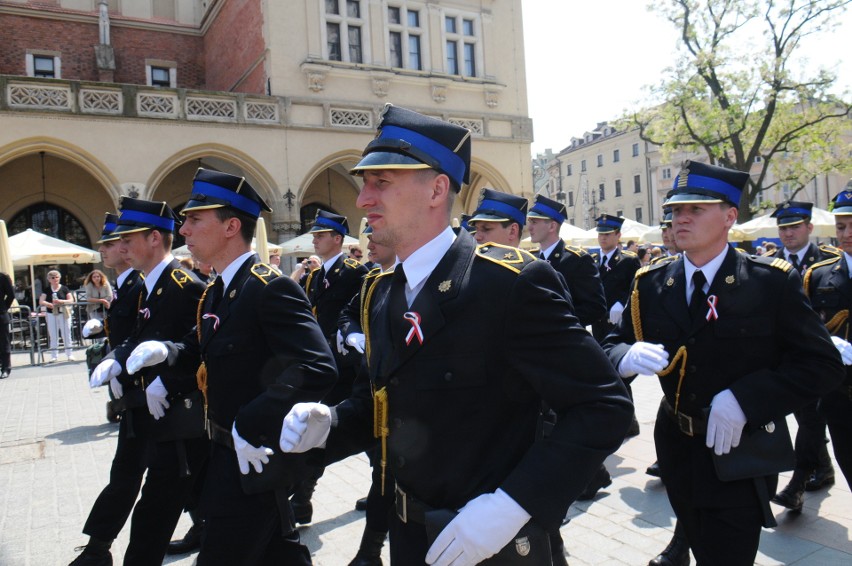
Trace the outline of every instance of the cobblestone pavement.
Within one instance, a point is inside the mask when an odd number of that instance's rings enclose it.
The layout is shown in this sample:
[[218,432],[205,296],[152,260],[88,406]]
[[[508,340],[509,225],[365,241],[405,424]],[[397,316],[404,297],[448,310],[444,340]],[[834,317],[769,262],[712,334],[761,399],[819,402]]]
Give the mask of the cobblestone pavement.
[[[75,556],[74,547],[87,542],[80,531],[96,496],[106,483],[116,441],[117,426],[105,422],[106,389],[89,390],[83,362],[16,367],[9,379],[0,381],[0,566],[67,565]],[[633,386],[642,434],[629,440],[606,462],[615,482],[592,501],[574,504],[569,512],[570,523],[562,528],[571,565],[644,565],[669,541],[674,520],[660,481],[645,474],[645,468],[654,461],[652,430],[660,393],[656,378],[639,378]],[[806,495],[805,511],[797,517],[774,506],[780,527],[763,531],[757,565],[852,565],[852,496],[838,469],[838,484],[825,491]],[[345,566],[355,554],[364,524],[364,514],[354,511],[354,501],[366,494],[369,486],[369,468],[365,457],[357,456],[328,468],[314,495],[314,523],[300,530],[314,557],[314,563],[321,566]],[[116,565],[121,562],[129,531],[126,527],[112,548]],[[191,565],[194,556],[167,557],[165,564]],[[181,537],[190,524],[185,514],[176,530]],[[28,363],[28,359],[16,355],[15,365]],[[790,476],[780,478],[782,487]],[[795,430],[795,421],[790,418],[791,430]]]

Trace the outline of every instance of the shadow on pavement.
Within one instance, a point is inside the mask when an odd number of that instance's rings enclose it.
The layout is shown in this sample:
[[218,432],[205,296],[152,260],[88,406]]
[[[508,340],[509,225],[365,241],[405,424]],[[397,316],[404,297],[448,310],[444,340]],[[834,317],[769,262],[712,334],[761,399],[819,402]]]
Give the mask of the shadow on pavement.
[[47,435],[45,438],[57,440],[62,444],[71,445],[84,443],[97,440],[101,440],[109,438],[118,433],[118,424],[103,423],[98,425],[83,425],[60,431]]

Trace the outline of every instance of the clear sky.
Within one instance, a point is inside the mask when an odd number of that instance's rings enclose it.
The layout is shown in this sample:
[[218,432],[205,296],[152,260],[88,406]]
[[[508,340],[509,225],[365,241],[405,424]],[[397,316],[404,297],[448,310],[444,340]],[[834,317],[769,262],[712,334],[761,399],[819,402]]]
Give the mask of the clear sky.
[[[664,70],[676,60],[677,30],[656,12],[646,11],[647,0],[523,0],[523,10],[529,114],[533,120],[534,138],[532,149],[534,155],[551,147],[555,153],[569,145],[572,136],[580,136],[600,122],[614,119],[646,98],[645,86],[658,83]],[[821,65],[838,71],[840,84],[848,91],[852,90],[852,10],[846,10],[836,31],[805,41],[803,47],[811,65]]]

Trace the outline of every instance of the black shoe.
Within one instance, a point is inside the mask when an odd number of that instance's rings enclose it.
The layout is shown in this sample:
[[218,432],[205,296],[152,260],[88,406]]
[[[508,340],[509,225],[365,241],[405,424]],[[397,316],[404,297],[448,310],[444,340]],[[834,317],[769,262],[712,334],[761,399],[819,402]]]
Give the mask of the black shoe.
[[815,473],[811,475],[805,485],[805,491],[817,491],[834,484],[835,482],[835,472],[833,467],[830,463],[827,467],[817,469]]
[[794,512],[801,512],[804,500],[803,494],[805,488],[803,484],[791,482],[784,489],[776,494],[771,500],[772,502],[787,508]]
[[106,417],[108,422],[113,423],[119,423],[121,419],[121,413],[114,410],[113,400],[112,402],[111,400],[106,402]]
[[317,481],[316,479],[306,479],[298,483],[290,500],[296,524],[307,524],[311,522],[313,509],[311,500]]
[[640,429],[638,421],[636,418],[635,413],[634,415],[631,424],[626,433],[625,438],[629,438],[637,436],[640,434]]
[[661,477],[660,472],[659,463],[655,461],[655,462],[646,469],[646,474],[657,478]]
[[649,562],[649,566],[689,566],[690,562],[689,545],[685,537],[678,535],[677,530],[668,546],[657,556]]
[[311,523],[313,510],[311,501],[304,502],[306,503],[296,502],[291,500],[291,505],[294,515],[295,522],[302,525]]
[[604,466],[601,466],[592,479],[583,491],[577,498],[578,501],[585,501],[592,500],[600,489],[608,486],[612,484],[611,476]]
[[564,549],[560,550],[552,553],[552,566],[568,566],[568,563],[564,553]]
[[381,551],[388,533],[375,531],[365,528],[359,549],[355,557],[347,566],[383,566],[381,558]]
[[109,547],[105,547],[101,545],[93,544],[88,545],[75,548],[75,551],[83,550],[80,555],[73,561],[68,566],[112,566],[113,562]]
[[367,507],[367,497],[364,497],[357,500],[355,506],[355,510],[358,511],[366,511]]
[[179,540],[169,542],[166,552],[167,555],[183,554],[193,552],[200,549],[204,526],[204,522],[194,523],[189,529],[183,538]]

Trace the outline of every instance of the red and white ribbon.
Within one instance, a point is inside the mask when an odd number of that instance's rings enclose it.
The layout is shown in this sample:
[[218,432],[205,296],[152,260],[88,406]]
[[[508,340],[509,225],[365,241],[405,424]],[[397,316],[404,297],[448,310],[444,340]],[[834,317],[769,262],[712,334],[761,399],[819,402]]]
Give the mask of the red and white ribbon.
[[203,315],[202,314],[202,319],[206,320],[209,319],[214,319],[213,328],[214,331],[218,330],[219,324],[220,324],[220,320],[218,316],[212,313],[207,313]]
[[710,295],[707,299],[708,311],[706,315],[706,320],[709,321],[718,319],[718,314],[717,309],[718,299],[716,295]]
[[139,310],[139,312],[143,317],[146,321],[149,319],[151,314],[149,308],[144,308]]
[[423,344],[424,336],[420,325],[421,321],[420,315],[416,312],[412,311],[404,312],[404,318],[410,322],[412,326],[406,337],[406,345],[409,345],[415,336],[416,336],[421,346]]

